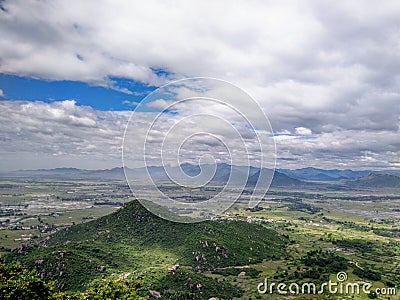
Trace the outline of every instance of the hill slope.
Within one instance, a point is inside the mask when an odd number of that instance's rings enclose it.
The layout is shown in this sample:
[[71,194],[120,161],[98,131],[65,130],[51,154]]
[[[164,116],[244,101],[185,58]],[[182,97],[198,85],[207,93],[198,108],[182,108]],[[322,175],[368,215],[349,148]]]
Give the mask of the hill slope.
[[400,188],[400,177],[392,175],[384,174],[370,173],[369,175],[359,178],[353,180],[349,180],[345,181],[345,185],[349,187],[356,188]]
[[331,170],[320,169],[311,167],[306,167],[308,168],[294,169],[295,170],[289,169],[279,169],[278,171],[290,177],[301,180],[320,181],[338,181],[343,179],[347,179],[356,178],[368,175],[371,171],[363,171],[343,170],[339,170],[335,169]]
[[[271,187],[290,187],[299,188],[308,186],[312,186],[315,184],[304,182],[300,180],[292,178],[284,174],[277,171],[275,171],[274,176],[271,182]],[[258,180],[260,175],[260,171],[257,171],[257,172],[250,176],[249,177],[247,182],[247,186],[250,187],[254,187],[256,184]]]
[[283,256],[287,238],[280,236],[275,232],[260,225],[237,221],[209,221],[193,224],[174,223],[160,218],[147,211],[136,201],[132,201],[115,213],[87,223],[77,225],[58,232],[39,245],[16,251],[12,256],[30,268],[35,267],[43,277],[55,280],[59,283],[60,287],[66,289],[79,289],[90,280],[102,274],[128,272],[136,272],[140,274],[152,272],[157,269],[166,274],[167,268],[178,261],[181,266],[188,266],[197,271],[210,270],[221,267],[249,264]]

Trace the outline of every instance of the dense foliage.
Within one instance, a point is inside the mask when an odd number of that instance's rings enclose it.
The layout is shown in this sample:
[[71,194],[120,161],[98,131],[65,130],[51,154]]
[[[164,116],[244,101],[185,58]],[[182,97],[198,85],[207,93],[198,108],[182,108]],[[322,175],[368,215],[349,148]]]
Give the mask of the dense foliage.
[[320,272],[317,273],[335,273],[347,270],[348,266],[348,261],[344,258],[331,251],[314,250],[307,252],[307,255],[303,259],[304,265],[315,268]]
[[103,280],[96,279],[89,284],[89,288],[83,293],[79,295],[79,299],[86,300],[92,300],[115,299],[119,299],[140,300],[145,298],[139,296],[138,291],[140,288],[140,283],[135,280],[126,280],[111,277]]
[[187,269],[178,269],[176,272],[170,273],[162,278],[155,284],[151,287],[155,290],[159,291],[164,299],[208,299],[214,297],[225,299],[231,299],[234,297],[239,297],[242,295],[242,291],[238,288],[233,286],[227,281],[217,281],[217,280],[192,271]]
[[355,267],[353,271],[353,273],[361,278],[374,281],[378,281],[381,280],[381,275],[379,272],[370,270],[370,269],[365,268]]
[[21,300],[25,299],[52,300],[62,299],[79,300],[127,299],[132,300],[140,300],[145,298],[139,296],[140,285],[139,281],[125,278],[112,277],[102,280],[97,279],[89,283],[88,288],[83,292],[67,293],[57,291],[55,282],[50,281],[46,281],[40,278],[34,270],[25,270],[22,266],[15,264],[5,264],[2,260],[0,263],[0,299]]
[[20,299],[57,299],[58,295],[55,291],[55,287],[54,283],[49,283],[39,278],[33,270],[29,271],[23,268],[22,266],[14,264],[6,265],[2,260],[0,263],[0,299],[7,299],[15,300]]
[[[279,259],[286,256],[285,248],[288,241],[287,237],[278,234],[274,231],[259,224],[249,223],[242,221],[208,221],[194,224],[174,223],[160,218],[147,211],[137,201],[133,201],[115,213],[83,224],[76,225],[56,233],[40,244],[18,249],[8,256],[9,261],[18,261],[30,269],[37,269],[39,275],[47,280],[53,280],[60,290],[80,291],[87,288],[87,283],[97,278],[105,278],[113,273],[135,271],[146,279],[146,289],[161,278],[168,267],[179,261],[179,265],[191,267],[196,272],[234,266],[241,266],[259,262],[268,259]],[[156,269],[160,270],[158,274],[148,275]],[[214,282],[213,286],[222,286],[222,283]]]
[[260,273],[261,272],[253,268],[224,268],[222,269],[218,269],[213,271],[214,274],[217,274],[225,276],[237,276],[241,273],[244,272],[245,276],[248,276],[252,278],[258,278]]

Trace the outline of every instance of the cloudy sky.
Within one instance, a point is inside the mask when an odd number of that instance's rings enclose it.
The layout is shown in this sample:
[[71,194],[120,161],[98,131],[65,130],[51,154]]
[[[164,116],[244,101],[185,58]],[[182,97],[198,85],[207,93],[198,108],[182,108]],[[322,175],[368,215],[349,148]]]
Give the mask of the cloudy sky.
[[[103,168],[121,166],[121,148],[124,129],[133,109],[148,93],[173,80],[201,76],[217,78],[231,82],[248,92],[261,106],[271,123],[276,144],[278,167],[298,168],[308,166],[328,168],[379,169],[400,168],[400,5],[398,1],[284,1],[57,1],[4,0],[0,5],[0,170],[60,167]],[[152,108],[165,104],[159,101],[148,106],[142,117],[152,113]]]

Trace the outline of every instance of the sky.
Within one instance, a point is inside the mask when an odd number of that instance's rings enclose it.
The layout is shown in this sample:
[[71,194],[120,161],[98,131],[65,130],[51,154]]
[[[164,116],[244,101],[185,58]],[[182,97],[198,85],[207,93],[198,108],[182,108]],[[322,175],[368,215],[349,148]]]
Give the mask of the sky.
[[[247,92],[259,105],[269,120],[276,145],[276,165],[282,168],[314,167],[348,169],[400,169],[400,5],[398,1],[172,1],[58,1],[2,0],[0,8],[0,170],[70,167],[94,169],[118,167],[122,165],[121,155],[124,132],[132,112],[149,93],[172,81],[192,77],[211,77],[230,82]],[[166,99],[154,99],[136,117],[135,128],[139,134],[145,121],[168,103]],[[201,140],[190,143],[190,151],[210,152],[217,160],[225,158],[226,152],[215,151],[214,145]],[[214,113],[214,105],[185,106],[186,112]],[[164,131],[169,129],[165,121]]]

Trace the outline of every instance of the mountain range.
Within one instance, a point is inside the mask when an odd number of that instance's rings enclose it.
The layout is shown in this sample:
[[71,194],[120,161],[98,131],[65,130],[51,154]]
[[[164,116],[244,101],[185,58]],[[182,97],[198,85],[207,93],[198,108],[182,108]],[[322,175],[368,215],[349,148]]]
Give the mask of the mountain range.
[[336,181],[355,178],[366,176],[372,172],[370,171],[354,171],[349,169],[345,170],[332,169],[330,170],[321,169],[310,167],[305,168],[297,169],[279,169],[279,172],[296,179],[302,180],[315,181]]
[[[352,188],[400,188],[400,170],[377,171],[365,170],[360,171],[347,169],[347,170],[332,169],[328,170],[309,167],[298,169],[275,169],[273,180],[270,187],[313,188],[345,187]],[[120,167],[111,169],[97,170],[88,170],[73,168],[40,169],[36,170],[22,170],[0,173],[0,179],[32,179],[77,180],[125,180],[124,169]],[[202,169],[210,171],[213,167],[209,165],[199,166],[186,163],[178,167],[149,166],[146,171],[146,168],[124,168],[129,179],[140,181],[146,180],[148,171],[154,181],[161,182],[171,182],[168,176],[172,176],[176,178],[182,177],[181,168],[188,178],[197,176],[201,173]],[[247,176],[247,181],[246,186],[250,187],[255,186],[261,171],[271,172],[271,170],[261,170],[255,167],[237,166],[222,163],[216,165],[210,184],[219,185],[225,185],[232,175],[231,182],[239,184],[243,182],[243,176]]]

